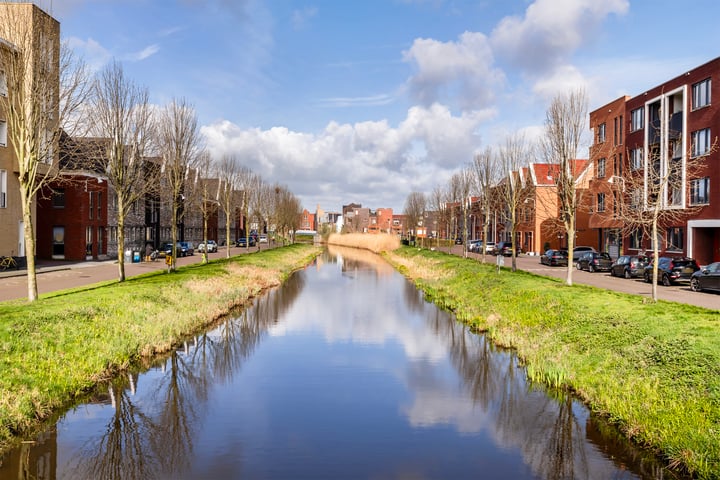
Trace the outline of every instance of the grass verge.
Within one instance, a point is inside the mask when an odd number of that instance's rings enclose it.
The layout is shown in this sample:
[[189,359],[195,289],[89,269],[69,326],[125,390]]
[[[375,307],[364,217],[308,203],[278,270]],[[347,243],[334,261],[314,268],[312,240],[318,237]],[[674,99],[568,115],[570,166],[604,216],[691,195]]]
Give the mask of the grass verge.
[[568,287],[561,281],[524,272],[496,271],[494,266],[440,252],[406,247],[383,254],[393,265],[424,291],[429,300],[455,313],[458,318],[485,333],[498,345],[515,349],[532,380],[573,391],[593,410],[618,426],[629,439],[656,452],[671,467],[701,478],[720,478],[720,314],[715,311],[670,302],[644,303],[642,297],[579,285]]
[[99,381],[127,367],[137,359],[168,350],[188,335],[201,329],[268,288],[278,285],[294,271],[306,265],[320,252],[319,248],[308,245],[293,245],[211,262],[183,267],[169,274],[159,271],[131,278],[122,283],[110,282],[44,295],[36,302],[13,301],[0,303],[0,449],[5,449],[16,435],[30,429],[59,409],[70,404],[75,397],[90,389]]

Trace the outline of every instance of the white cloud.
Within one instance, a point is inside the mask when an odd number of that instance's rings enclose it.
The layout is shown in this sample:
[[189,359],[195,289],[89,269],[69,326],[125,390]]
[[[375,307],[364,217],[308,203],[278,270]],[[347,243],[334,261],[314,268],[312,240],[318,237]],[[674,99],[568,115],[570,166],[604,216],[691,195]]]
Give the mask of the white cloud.
[[127,60],[134,61],[141,61],[146,59],[157,53],[160,49],[159,45],[155,44],[146,47],[140,51],[135,53],[130,54],[125,57]]
[[505,80],[504,74],[493,66],[494,56],[487,38],[484,34],[475,32],[464,32],[456,42],[442,42],[431,39],[416,39],[410,49],[402,53],[404,60],[414,65],[418,71],[408,81],[409,91],[414,98],[425,106],[440,102],[466,109],[484,108],[491,103],[497,90],[502,88]]
[[227,153],[235,154],[249,167],[267,179],[285,184],[302,199],[306,207],[313,207],[318,202],[330,208],[352,201],[359,202],[374,208],[384,206],[401,209],[408,193],[413,190],[429,191],[440,182],[444,182],[458,166],[471,161],[474,151],[481,145],[477,130],[480,123],[493,115],[492,111],[481,111],[455,116],[444,105],[434,104],[430,108],[414,107],[409,110],[406,117],[397,127],[393,127],[386,121],[371,121],[352,124],[329,123],[322,132],[315,134],[296,132],[283,127],[267,129],[242,129],[228,121],[218,122],[202,128],[208,147],[216,159]]
[[596,38],[593,34],[609,14],[624,15],[629,9],[629,0],[610,0],[599,2],[595,0],[537,0],[526,9],[524,17],[513,16],[505,17],[492,32],[491,43],[497,55],[501,55],[512,63],[530,72],[545,71],[566,60],[573,52],[590,39]]
[[93,71],[98,71],[112,58],[112,54],[99,43],[90,37],[86,41],[76,37],[69,37],[67,40],[68,46],[82,57],[92,72]]

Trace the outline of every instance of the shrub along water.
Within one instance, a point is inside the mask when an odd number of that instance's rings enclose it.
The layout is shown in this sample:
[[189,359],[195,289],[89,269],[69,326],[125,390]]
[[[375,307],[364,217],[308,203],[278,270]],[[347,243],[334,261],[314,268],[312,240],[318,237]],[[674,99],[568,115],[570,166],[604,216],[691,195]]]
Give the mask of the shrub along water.
[[524,272],[502,269],[498,274],[495,267],[448,254],[413,248],[402,248],[385,254],[386,258],[422,289],[430,300],[455,313],[458,318],[483,332],[497,344],[515,349],[527,368],[529,376],[550,386],[565,388],[577,394],[591,409],[619,427],[629,439],[656,452],[672,467],[702,478],[720,478],[720,312],[669,302],[646,303],[642,297],[578,285],[569,287],[561,281]]
[[40,301],[30,304],[20,301],[0,302],[0,447],[6,447],[16,434],[30,429],[100,381],[127,367],[140,358],[169,350],[182,339],[206,326],[270,287],[278,285],[295,270],[306,265],[320,252],[319,248],[308,245],[292,245],[210,262],[183,267],[172,273],[155,272],[131,278],[122,283],[110,282],[44,295]]

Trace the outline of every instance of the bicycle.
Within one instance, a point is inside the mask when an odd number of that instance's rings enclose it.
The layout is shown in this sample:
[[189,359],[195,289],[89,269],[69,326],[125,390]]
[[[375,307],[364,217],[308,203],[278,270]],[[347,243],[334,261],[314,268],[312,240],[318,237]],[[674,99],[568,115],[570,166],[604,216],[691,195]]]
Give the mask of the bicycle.
[[4,271],[8,269],[8,268],[12,268],[19,269],[19,267],[16,260],[15,260],[13,256],[4,256],[0,257],[0,271]]

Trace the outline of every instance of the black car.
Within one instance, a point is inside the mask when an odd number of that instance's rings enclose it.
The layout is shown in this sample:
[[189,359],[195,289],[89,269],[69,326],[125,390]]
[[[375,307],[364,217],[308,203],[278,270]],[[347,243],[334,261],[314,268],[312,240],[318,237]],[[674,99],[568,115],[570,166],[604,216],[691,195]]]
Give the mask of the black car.
[[576,263],[577,270],[586,270],[592,273],[598,271],[610,271],[613,262],[608,253],[590,252],[586,252],[580,256]]
[[503,241],[496,244],[493,253],[495,255],[512,256],[513,252],[512,243]]
[[[694,273],[701,269],[694,259],[685,257],[660,257],[657,259],[658,265],[658,282],[665,286],[669,286],[680,281],[689,281]],[[649,262],[644,271],[644,280],[648,283],[652,283],[653,267],[653,262]]]
[[550,266],[568,266],[568,255],[566,250],[558,250],[548,249],[540,258],[540,263]]
[[720,292],[720,262],[714,262],[702,268],[698,271],[692,274],[690,281],[690,286],[692,290],[698,292],[706,290],[712,290]]
[[577,263],[577,262],[583,254],[587,253],[588,252],[593,252],[597,251],[592,247],[586,246],[575,246],[573,250],[572,261],[573,263]]
[[648,262],[648,258],[643,255],[622,255],[612,264],[610,272],[611,276],[623,277],[628,279],[633,278],[642,277],[644,273],[644,269]]
[[[183,257],[194,254],[194,250],[190,242],[177,242],[175,250],[177,257]],[[172,243],[164,243],[160,250],[165,256],[169,256],[173,254]]]
[[236,242],[235,241],[235,246],[240,247],[252,247],[256,245],[256,241],[251,235],[249,238],[243,237],[238,238]]

